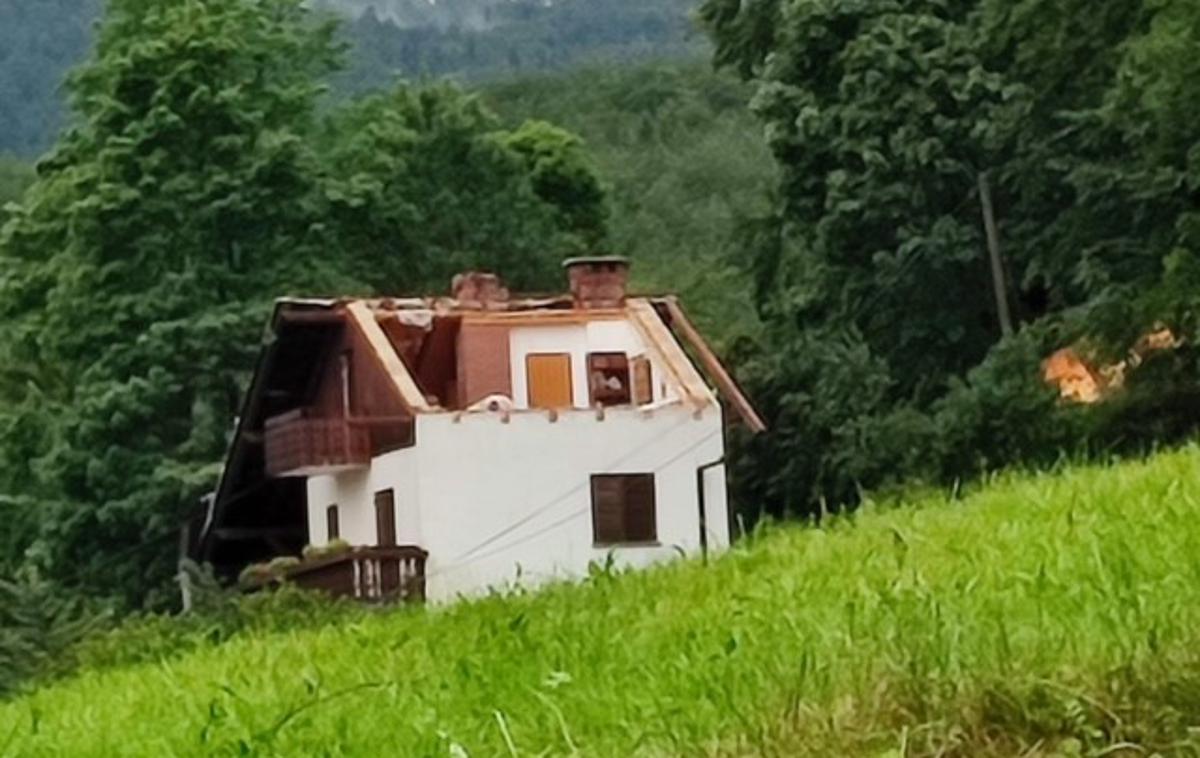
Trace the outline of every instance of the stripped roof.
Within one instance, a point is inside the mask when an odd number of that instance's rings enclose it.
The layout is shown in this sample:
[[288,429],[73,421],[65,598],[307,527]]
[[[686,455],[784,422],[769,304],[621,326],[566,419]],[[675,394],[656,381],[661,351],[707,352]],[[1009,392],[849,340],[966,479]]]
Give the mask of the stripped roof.
[[[411,369],[435,319],[454,316],[466,323],[527,324],[563,324],[625,319],[640,333],[647,348],[665,365],[682,401],[700,408],[724,399],[753,433],[765,431],[767,425],[673,297],[629,297],[622,308],[578,308],[570,295],[475,302],[461,302],[451,297],[385,298],[283,298],[277,300],[266,341],[243,406],[218,488],[190,543],[189,552],[203,560],[213,560],[212,527],[223,523],[230,506],[248,496],[260,500],[275,498],[276,489],[292,485],[264,478],[261,441],[266,419],[295,406],[310,389],[329,346],[343,327],[355,329],[389,380],[389,390],[411,415],[460,411],[444,408],[422,391]],[[717,388],[715,395],[705,377]]]
[[[409,356],[402,355],[385,331],[385,325],[425,332],[434,317],[458,316],[471,323],[520,324],[560,324],[607,320],[628,320],[640,332],[649,350],[659,355],[684,399],[699,405],[713,402],[715,397],[703,377],[708,378],[741,419],[756,434],[768,428],[743,391],[690,320],[675,296],[627,298],[625,308],[599,309],[577,309],[570,295],[513,299],[486,303],[482,308],[476,303],[466,304],[449,297],[334,299],[281,298],[278,302],[271,329],[277,336],[288,321],[314,321],[314,310],[340,318],[343,313],[371,347],[385,372],[392,378],[397,395],[413,414],[446,411],[432,403],[421,391],[408,368]],[[685,345],[694,351],[695,365],[685,349]]]

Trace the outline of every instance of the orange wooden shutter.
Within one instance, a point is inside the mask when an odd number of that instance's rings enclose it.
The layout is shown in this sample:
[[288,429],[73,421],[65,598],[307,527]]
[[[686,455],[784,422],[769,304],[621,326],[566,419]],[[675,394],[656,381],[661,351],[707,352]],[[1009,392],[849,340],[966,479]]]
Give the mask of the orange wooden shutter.
[[573,401],[570,356],[564,352],[557,354],[529,354],[526,359],[529,408],[555,409],[572,407]]

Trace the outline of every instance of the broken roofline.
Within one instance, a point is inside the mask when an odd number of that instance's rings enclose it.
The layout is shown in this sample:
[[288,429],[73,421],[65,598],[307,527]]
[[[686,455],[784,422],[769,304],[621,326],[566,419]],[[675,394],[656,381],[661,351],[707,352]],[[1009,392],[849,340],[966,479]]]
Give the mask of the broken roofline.
[[341,308],[367,341],[381,366],[392,378],[397,398],[414,413],[447,412],[446,408],[430,405],[377,322],[391,312],[429,312],[431,316],[458,316],[475,321],[494,321],[583,322],[610,319],[629,319],[642,332],[649,348],[658,354],[669,368],[683,396],[699,407],[715,401],[710,390],[698,377],[697,368],[679,343],[680,338],[692,348],[703,372],[729,402],[745,424],[756,434],[767,430],[767,425],[741,388],[691,321],[675,295],[628,296],[625,308],[578,309],[571,295],[526,295],[521,297],[489,302],[482,308],[476,303],[466,305],[452,297],[299,298],[285,297],[277,299],[271,330],[277,332],[283,322],[342,318]]
[[[700,386],[696,388],[710,403],[715,401],[671,326],[678,329],[715,385],[754,433],[764,431],[767,427],[742,391],[689,320],[674,295],[627,297],[624,309],[578,309],[572,295],[543,296],[528,296],[491,304],[491,310],[465,309],[454,299],[445,297],[369,298],[311,298],[285,297],[277,299],[270,323],[268,340],[260,353],[250,386],[245,396],[215,496],[208,500],[195,541],[189,536],[184,552],[202,560],[210,560],[212,545],[211,524],[220,522],[239,488],[245,489],[237,498],[261,485],[243,481],[249,453],[263,425],[269,404],[265,390],[274,365],[279,361],[279,337],[289,322],[333,329],[349,321],[348,314],[357,302],[355,322],[376,335],[373,345],[387,344],[391,367],[402,366],[401,379],[391,382],[395,392],[409,401],[405,406],[423,413],[435,411],[423,397],[377,322],[378,316],[403,311],[488,318],[510,315],[532,317],[549,322],[556,318],[595,320],[603,318],[627,318],[641,330],[648,348],[655,349],[672,372],[693,378]],[[662,342],[674,357],[669,362],[654,343]]]

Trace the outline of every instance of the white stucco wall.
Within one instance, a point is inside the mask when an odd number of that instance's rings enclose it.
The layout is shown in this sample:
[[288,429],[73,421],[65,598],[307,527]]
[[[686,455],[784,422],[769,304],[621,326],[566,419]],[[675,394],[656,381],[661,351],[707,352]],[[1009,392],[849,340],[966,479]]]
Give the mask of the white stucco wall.
[[[525,360],[529,354],[546,353],[566,353],[571,356],[572,388],[575,408],[588,408],[590,404],[587,368],[587,355],[592,352],[623,352],[631,358],[646,353],[646,348],[636,328],[626,320],[600,320],[575,325],[518,327],[511,330],[509,335],[512,366],[513,399],[517,408],[528,409],[528,386]],[[655,403],[675,396],[672,390],[665,382],[666,367],[651,359]]]
[[[696,469],[722,457],[724,447],[720,406],[710,405],[698,419],[692,408],[676,403],[647,412],[631,408],[609,408],[601,421],[593,410],[561,412],[553,423],[545,411],[513,412],[506,424],[498,413],[418,415],[415,447],[377,457],[370,471],[311,478],[308,483],[310,530],[314,544],[325,541],[325,507],[338,503],[342,536],[354,544],[376,544],[373,492],[390,487],[395,490],[398,541],[428,549],[427,596],[433,602],[519,585],[532,586],[549,579],[585,576],[590,562],[604,562],[610,552],[619,566],[643,566],[700,550],[700,530]],[[590,475],[604,473],[654,473],[658,545],[631,547],[597,547],[593,545]],[[724,466],[716,466],[704,474],[709,550],[721,550],[729,541]]]
[[[719,459],[724,452],[720,409],[714,405],[697,420],[691,409],[677,404],[648,414],[632,409],[609,409],[602,421],[591,411],[561,413],[554,423],[542,412],[514,413],[506,425],[494,414],[467,415],[458,422],[441,414],[418,418],[418,477],[423,545],[430,553],[427,568],[427,593],[431,600],[443,600],[517,582],[527,586],[551,579],[585,575],[590,561],[603,562],[611,551],[618,564],[642,566],[699,550],[700,542],[696,470],[699,465]],[[593,545],[590,475],[602,473],[655,473],[658,545],[614,548]],[[710,549],[719,550],[729,542],[723,467],[705,476]]]
[[309,477],[307,485],[309,529],[310,541],[315,544],[323,544],[328,541],[326,511],[328,506],[336,504],[339,509],[339,526],[341,538],[355,545],[377,545],[374,497],[376,492],[391,488],[394,492],[397,538],[398,544],[419,544],[422,535],[417,497],[416,448],[407,448],[377,456],[369,469],[328,476]]
[[[529,586],[550,579],[585,575],[591,561],[604,562],[610,554],[619,565],[642,566],[701,549],[697,469],[724,456],[721,408],[714,402],[700,414],[677,400],[677,391],[656,351],[648,351],[640,332],[627,320],[596,320],[581,324],[517,327],[509,331],[513,396],[517,411],[505,416],[499,413],[429,413],[416,417],[416,446],[376,457],[369,470],[310,478],[308,485],[309,534],[316,545],[326,541],[326,507],[338,504],[341,537],[356,545],[377,545],[374,493],[389,488],[394,491],[398,542],[422,546],[430,553],[426,568],[428,599],[438,601],[519,583]],[[590,476],[605,473],[655,474],[657,545],[597,548],[593,543]],[[589,409],[587,355],[592,352],[622,352],[631,357],[645,355],[651,360],[654,404],[645,408],[609,407],[601,414]],[[533,352],[571,355],[574,409],[552,414],[527,408],[526,357]],[[724,466],[717,466],[704,473],[708,548],[718,551],[730,542]]]

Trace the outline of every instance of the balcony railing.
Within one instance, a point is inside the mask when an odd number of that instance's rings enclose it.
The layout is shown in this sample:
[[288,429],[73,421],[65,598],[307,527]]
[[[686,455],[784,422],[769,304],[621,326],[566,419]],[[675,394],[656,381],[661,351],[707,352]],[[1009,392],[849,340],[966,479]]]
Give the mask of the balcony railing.
[[356,547],[335,556],[305,562],[287,572],[286,578],[301,587],[323,591],[336,596],[345,596],[371,602],[422,602],[425,598],[425,566],[428,553],[419,547],[409,545],[386,547]]
[[355,424],[344,418],[307,418],[298,411],[271,418],[266,422],[264,437],[266,472],[271,477],[300,476],[332,473],[368,466],[371,460],[372,450],[370,430],[365,426]]

